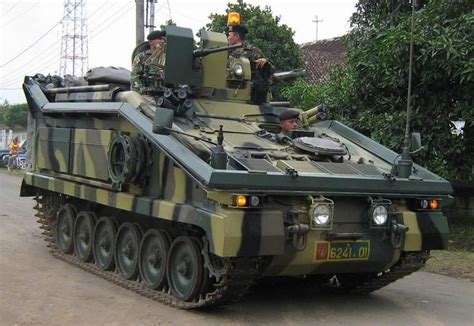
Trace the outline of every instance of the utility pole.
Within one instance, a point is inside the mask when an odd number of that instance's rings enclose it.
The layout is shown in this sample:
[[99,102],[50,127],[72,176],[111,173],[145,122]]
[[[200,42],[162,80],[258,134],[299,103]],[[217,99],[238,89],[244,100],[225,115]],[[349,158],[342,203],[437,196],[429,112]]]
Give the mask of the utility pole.
[[144,40],[144,1],[146,0],[135,0],[136,4],[136,43],[137,45],[143,42]]
[[317,15],[315,15],[315,19],[311,21],[315,23],[316,27],[316,38],[315,40],[317,43],[318,39],[318,24],[321,22],[323,22],[323,20],[319,20]]
[[83,76],[88,67],[88,42],[87,37],[88,33],[87,28],[86,0],[64,0],[64,15],[61,22],[62,26],[62,35],[61,50],[59,74],[64,76],[68,74],[75,76]]

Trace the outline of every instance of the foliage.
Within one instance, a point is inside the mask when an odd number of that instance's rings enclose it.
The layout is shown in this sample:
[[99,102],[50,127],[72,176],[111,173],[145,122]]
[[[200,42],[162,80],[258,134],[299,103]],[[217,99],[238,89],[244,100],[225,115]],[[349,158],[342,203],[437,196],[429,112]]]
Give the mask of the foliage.
[[0,125],[5,125],[10,128],[15,128],[13,127],[17,126],[27,127],[28,106],[26,103],[20,104],[10,104],[6,101],[0,105]]
[[[472,1],[426,0],[419,3],[414,15],[414,54],[411,129],[422,133],[424,143],[427,149],[416,156],[415,160],[441,176],[453,179],[474,180],[472,163],[474,159],[474,59],[474,18]],[[347,38],[348,71],[345,76],[348,80],[342,83],[352,86],[351,92],[334,93],[334,99],[323,98],[324,101],[346,106],[349,111],[350,125],[396,151],[401,150],[404,131],[408,78],[408,71],[411,13],[411,2],[397,0],[359,0],[356,11],[351,20],[353,29]],[[335,81],[331,78],[328,82],[313,87],[319,90],[304,91],[308,93],[326,93],[325,89]],[[453,121],[466,121],[463,133],[457,136],[453,131]]]
[[225,14],[212,13],[209,17],[211,22],[206,25],[206,29],[217,32],[225,32],[227,24],[227,13],[234,11],[240,13],[242,22],[248,29],[247,41],[251,44],[261,49],[273,65],[276,71],[284,71],[303,67],[303,61],[301,51],[298,45],[294,42],[293,37],[294,33],[291,28],[284,24],[280,24],[280,16],[274,16],[270,7],[266,5],[263,9],[258,6],[254,6],[246,3],[242,0],[238,0],[237,3],[228,3],[228,7]]
[[317,105],[322,104],[329,110],[329,114],[331,119],[345,120],[346,119],[352,105],[353,91],[353,82],[350,70],[337,65],[330,67],[327,80],[315,86],[310,82],[303,79],[299,79],[283,89],[282,94],[286,99],[304,109],[309,109]]

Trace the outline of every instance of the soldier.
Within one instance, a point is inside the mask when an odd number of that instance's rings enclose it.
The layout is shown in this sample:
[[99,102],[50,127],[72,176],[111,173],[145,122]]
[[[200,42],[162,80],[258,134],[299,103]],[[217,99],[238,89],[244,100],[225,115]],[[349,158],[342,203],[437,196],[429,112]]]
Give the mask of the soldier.
[[280,123],[281,133],[282,133],[286,135],[293,129],[297,129],[298,127],[298,121],[299,113],[295,111],[289,110],[287,110],[280,114],[279,119],[280,117]]
[[245,26],[238,24],[232,24],[228,26],[228,37],[227,37],[229,45],[232,45],[242,43],[244,47],[233,50],[230,55],[235,57],[239,57],[243,55],[248,58],[250,62],[252,77],[252,90],[251,97],[254,104],[261,104],[265,102],[269,88],[271,71],[271,66],[267,59],[259,48],[251,46],[246,40],[246,34],[249,32]]
[[279,117],[280,121],[280,132],[275,137],[277,142],[283,144],[290,145],[292,142],[290,131],[298,128],[298,122],[299,112],[288,110],[281,113]]
[[152,95],[161,89],[164,75],[164,70],[166,47],[166,31],[157,30],[150,33],[147,38],[150,48],[146,51],[137,54],[133,60],[132,64],[131,79],[131,90],[135,91],[143,95]]

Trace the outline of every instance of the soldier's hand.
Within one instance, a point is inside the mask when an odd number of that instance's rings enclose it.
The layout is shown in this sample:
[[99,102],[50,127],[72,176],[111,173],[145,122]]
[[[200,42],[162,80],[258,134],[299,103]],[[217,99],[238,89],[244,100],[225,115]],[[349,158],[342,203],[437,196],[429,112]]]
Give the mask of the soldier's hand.
[[257,70],[258,69],[259,69],[263,67],[267,62],[267,59],[263,58],[261,58],[256,60],[255,61]]

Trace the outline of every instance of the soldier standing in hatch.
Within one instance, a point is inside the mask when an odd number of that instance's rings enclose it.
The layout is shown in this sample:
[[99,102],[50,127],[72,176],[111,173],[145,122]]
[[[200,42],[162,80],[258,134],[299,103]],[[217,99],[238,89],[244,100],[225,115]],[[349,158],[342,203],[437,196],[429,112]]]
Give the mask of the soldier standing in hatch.
[[151,95],[161,89],[164,76],[164,69],[166,49],[166,31],[157,30],[150,33],[147,37],[149,43],[150,49],[147,50],[136,55],[132,62],[131,81],[131,90],[135,91],[143,95]]
[[299,119],[298,121],[299,113],[291,110],[288,110],[281,113],[279,117],[280,121],[280,131],[275,138],[278,143],[289,145],[292,143],[291,135],[290,134],[291,130],[298,128],[299,124]]
[[243,55],[248,58],[251,68],[253,88],[252,86],[251,98],[254,104],[261,104],[265,102],[269,88],[271,71],[271,66],[267,59],[259,48],[251,46],[246,40],[246,34],[249,32],[245,26],[238,24],[230,24],[228,27],[228,37],[227,37],[229,45],[241,43],[243,44],[243,48],[234,49],[230,54],[231,56],[238,57]]

